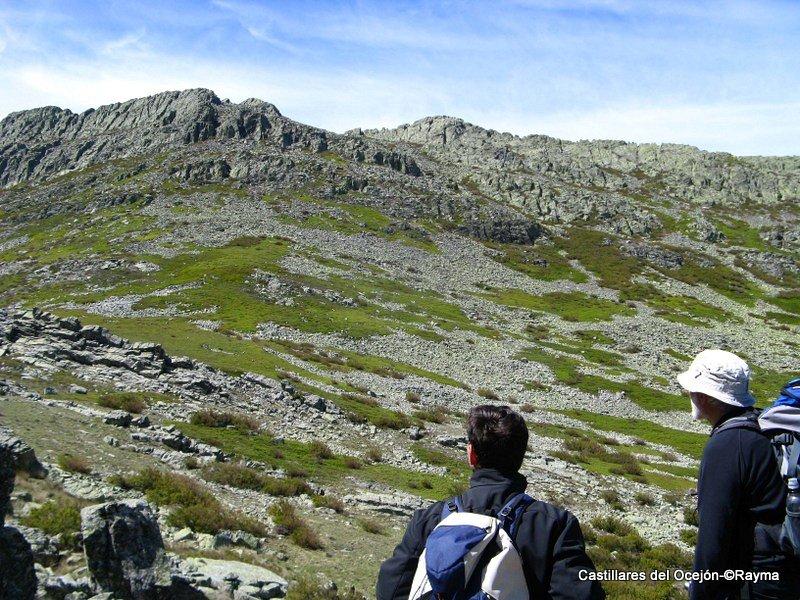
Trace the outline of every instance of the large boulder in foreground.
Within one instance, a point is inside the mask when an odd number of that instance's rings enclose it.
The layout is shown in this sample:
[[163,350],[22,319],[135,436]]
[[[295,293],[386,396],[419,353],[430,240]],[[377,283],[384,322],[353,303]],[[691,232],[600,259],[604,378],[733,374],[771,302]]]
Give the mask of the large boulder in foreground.
[[81,512],[81,529],[86,559],[92,580],[100,589],[111,592],[123,599],[153,599],[164,597],[160,591],[170,586],[170,562],[165,552],[162,537],[155,517],[149,504],[140,500],[125,500],[86,507]]
[[4,598],[19,600],[31,600],[35,597],[37,586],[33,555],[30,545],[17,529],[3,526],[4,521],[10,505],[10,495],[14,488],[15,470],[14,456],[9,449],[0,446],[0,511],[2,511],[2,521],[0,521],[0,598]]

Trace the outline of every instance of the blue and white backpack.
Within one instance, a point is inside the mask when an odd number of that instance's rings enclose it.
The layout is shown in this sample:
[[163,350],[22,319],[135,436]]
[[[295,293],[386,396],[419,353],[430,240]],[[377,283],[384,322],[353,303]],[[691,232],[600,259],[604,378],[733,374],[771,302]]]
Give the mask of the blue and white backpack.
[[[730,419],[714,430],[714,433],[735,428],[745,428],[760,432],[770,438],[776,459],[776,464],[784,481],[787,485],[787,496],[789,480],[800,478],[800,378],[789,381],[783,388],[780,394],[770,408]],[[787,503],[787,513],[783,523],[777,526],[779,541],[784,552],[800,560],[800,514],[791,510]],[[758,527],[771,527],[758,523]]]
[[515,496],[502,508],[497,517],[474,513],[464,512],[458,497],[446,502],[442,512],[442,519],[428,537],[424,551],[420,557],[408,600],[530,600],[521,557],[515,545],[514,540],[523,512],[534,500],[523,492]]

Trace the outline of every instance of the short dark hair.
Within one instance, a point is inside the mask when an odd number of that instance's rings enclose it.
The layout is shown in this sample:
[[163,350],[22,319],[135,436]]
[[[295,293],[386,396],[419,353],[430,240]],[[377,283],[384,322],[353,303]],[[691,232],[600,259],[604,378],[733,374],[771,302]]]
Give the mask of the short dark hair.
[[503,472],[511,473],[519,471],[527,448],[529,433],[525,422],[521,415],[507,406],[491,405],[474,406],[469,412],[467,423],[467,437],[477,457],[479,468],[493,468]]

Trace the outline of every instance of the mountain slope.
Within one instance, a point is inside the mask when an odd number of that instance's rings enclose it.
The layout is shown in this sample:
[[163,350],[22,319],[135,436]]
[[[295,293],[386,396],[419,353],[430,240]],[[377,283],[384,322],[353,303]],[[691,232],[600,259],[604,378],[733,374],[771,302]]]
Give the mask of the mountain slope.
[[[402,513],[463,483],[463,412],[486,399],[517,403],[529,421],[533,440],[524,468],[536,495],[567,503],[584,521],[598,514],[623,514],[652,541],[684,543],[673,524],[689,501],[672,494],[691,487],[705,430],[691,421],[673,377],[698,350],[724,346],[748,358],[755,369],[754,389],[763,404],[796,369],[800,315],[800,158],[735,157],[684,146],[598,141],[569,142],[542,136],[520,137],[488,130],[448,117],[432,117],[393,129],[332,133],[285,119],[273,105],[256,100],[230,104],[207,90],[186,90],[110,105],[78,114],[52,107],[14,113],[0,123],[0,303],[10,307],[37,307],[104,327],[131,342],[110,343],[112,357],[83,358],[72,332],[29,324],[48,317],[9,311],[3,315],[2,376],[36,409],[13,411],[12,428],[36,432],[28,442],[52,461],[66,442],[31,425],[54,400],[66,411],[94,411],[116,383],[124,392],[168,394],[172,401],[149,403],[143,410],[158,427],[173,425],[192,438],[285,475],[298,472],[325,493],[344,496],[356,516],[388,511],[391,530],[373,540],[382,550],[360,565],[325,562],[324,570],[367,591],[377,564],[400,534]],[[184,355],[215,385],[195,384],[170,369],[137,371],[133,342],[155,343],[180,365]],[[195,473],[171,456],[169,466],[204,480],[233,507],[265,506],[276,495],[220,484],[216,470]],[[260,438],[192,416],[205,408],[247,414],[288,446],[279,452]],[[325,531],[326,543],[337,551],[365,541],[348,538],[342,516],[295,501]],[[290,546],[289,575],[313,569],[315,553]],[[88,478],[96,483],[142,454],[107,460]],[[313,441],[325,442],[335,458],[314,460],[310,454]],[[91,388],[86,395],[69,392],[75,381]],[[144,446],[164,450],[154,435]]]

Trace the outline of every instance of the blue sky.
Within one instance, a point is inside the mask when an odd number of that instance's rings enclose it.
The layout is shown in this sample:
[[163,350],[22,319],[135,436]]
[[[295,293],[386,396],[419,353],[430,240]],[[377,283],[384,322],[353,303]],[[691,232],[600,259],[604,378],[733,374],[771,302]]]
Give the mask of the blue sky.
[[458,116],[477,124],[519,134],[542,133],[570,139],[609,138],[643,142],[679,142],[742,154],[800,154],[800,1],[760,1],[508,0],[477,2],[423,2],[401,1],[324,2],[248,0],[74,1],[0,0],[0,113],[51,104],[77,110],[170,89],[207,86],[231,101],[255,96],[273,103],[290,118],[336,131],[357,127],[389,127],[437,113]]

